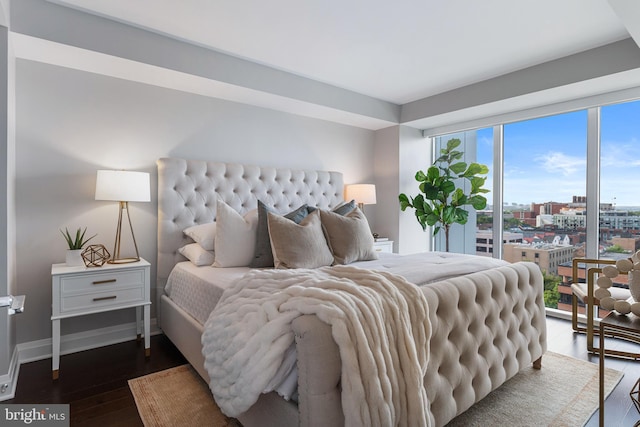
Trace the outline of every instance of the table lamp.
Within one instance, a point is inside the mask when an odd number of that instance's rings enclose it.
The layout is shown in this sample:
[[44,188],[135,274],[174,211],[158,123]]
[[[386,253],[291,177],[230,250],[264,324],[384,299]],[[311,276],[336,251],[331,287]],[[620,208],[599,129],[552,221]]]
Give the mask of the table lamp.
[[[117,170],[98,170],[96,183],[95,200],[119,201],[119,213],[113,253],[112,258],[107,262],[113,264],[118,264],[136,262],[140,260],[138,249],[133,230],[128,208],[128,202],[150,202],[150,180],[149,173],[141,172]],[[129,257],[121,258],[120,253],[123,215],[126,211],[127,218],[135,250],[135,257]]]
[[351,185],[347,185],[346,190],[346,200],[355,200],[361,210],[363,210],[365,204],[376,204],[376,189],[374,184],[353,184]]

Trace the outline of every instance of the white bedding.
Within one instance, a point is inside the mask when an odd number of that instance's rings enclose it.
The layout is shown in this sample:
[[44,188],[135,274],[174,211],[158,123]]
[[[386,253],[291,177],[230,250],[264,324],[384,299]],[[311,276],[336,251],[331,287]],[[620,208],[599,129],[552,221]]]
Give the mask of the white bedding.
[[170,273],[164,292],[179,306],[197,320],[203,326],[210,314],[222,295],[223,291],[249,271],[249,267],[220,268],[207,266],[196,266],[188,261],[178,263]]
[[[403,276],[411,283],[422,285],[457,276],[469,274],[478,271],[508,264],[506,261],[491,258],[460,254],[439,252],[427,252],[409,255],[402,255],[386,253],[379,253],[379,260],[356,262],[350,265],[368,269],[386,271]],[[220,298],[223,291],[249,271],[249,267],[224,268],[206,267],[198,267],[186,261],[177,264],[169,276],[165,292],[174,302],[194,317],[200,324],[204,324]]]

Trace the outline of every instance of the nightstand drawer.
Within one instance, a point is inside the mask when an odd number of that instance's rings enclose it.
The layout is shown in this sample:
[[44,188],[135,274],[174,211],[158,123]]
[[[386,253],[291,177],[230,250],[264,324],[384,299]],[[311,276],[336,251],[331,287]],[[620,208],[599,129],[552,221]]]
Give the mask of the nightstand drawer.
[[81,311],[90,310],[102,307],[106,307],[144,301],[144,286],[131,288],[107,291],[103,291],[95,293],[91,293],[74,295],[68,295],[61,298],[60,305],[60,313],[67,313],[75,311]]
[[374,250],[377,252],[393,253],[393,241],[387,240],[383,241],[378,241],[374,242]]
[[99,293],[111,290],[116,290],[124,288],[137,287],[142,290],[145,283],[145,272],[142,268],[133,270],[106,272],[69,276],[61,278],[61,293],[63,298],[69,295],[92,293]]

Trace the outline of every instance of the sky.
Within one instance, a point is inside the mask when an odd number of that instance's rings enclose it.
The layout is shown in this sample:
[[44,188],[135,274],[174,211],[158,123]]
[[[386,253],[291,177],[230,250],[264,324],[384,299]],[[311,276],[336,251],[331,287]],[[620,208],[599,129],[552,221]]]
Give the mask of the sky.
[[[583,110],[549,117],[508,124],[504,125],[504,204],[526,204],[552,201],[559,202],[571,202],[574,196],[586,196],[586,163],[587,111]],[[640,100],[601,107],[601,181],[600,195],[601,203],[615,203],[616,207],[640,206],[640,193],[638,189],[640,181]],[[477,131],[478,161],[487,165],[493,171],[492,145],[493,135],[492,128]],[[486,188],[491,189],[493,184],[491,175],[487,181]]]

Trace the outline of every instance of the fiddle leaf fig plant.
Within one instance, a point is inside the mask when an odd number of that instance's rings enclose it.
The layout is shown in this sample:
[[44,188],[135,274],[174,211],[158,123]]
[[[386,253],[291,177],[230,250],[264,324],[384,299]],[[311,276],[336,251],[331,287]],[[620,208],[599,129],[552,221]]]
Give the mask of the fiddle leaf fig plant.
[[[402,211],[411,208],[415,209],[415,217],[424,230],[429,226],[434,226],[433,233],[434,237],[442,228],[445,232],[446,251],[449,252],[449,231],[452,223],[467,224],[469,212],[462,207],[468,205],[477,210],[486,208],[487,200],[482,194],[490,191],[483,188],[489,168],[485,165],[477,163],[468,164],[461,160],[464,153],[455,149],[462,143],[459,139],[449,139],[446,147],[440,150],[440,155],[428,169],[426,173],[420,170],[416,173],[415,178],[419,183],[420,193],[414,198],[403,193],[399,195],[400,206]],[[456,185],[461,180],[468,180],[471,187],[467,193],[460,187]]]

